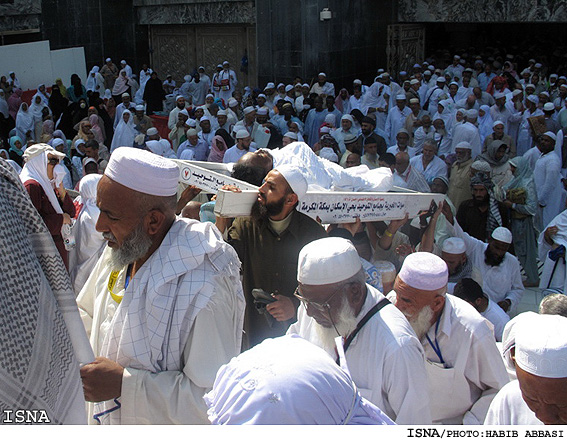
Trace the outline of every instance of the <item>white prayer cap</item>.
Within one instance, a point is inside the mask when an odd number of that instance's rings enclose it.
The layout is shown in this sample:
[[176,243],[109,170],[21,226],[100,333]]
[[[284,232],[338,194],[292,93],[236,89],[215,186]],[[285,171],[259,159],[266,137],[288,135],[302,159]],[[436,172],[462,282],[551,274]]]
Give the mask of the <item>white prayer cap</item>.
[[447,286],[448,280],[448,268],[446,263],[439,257],[431,253],[425,252],[417,252],[408,255],[405,259],[398,275],[401,280],[408,285],[416,289],[429,291],[438,290]]
[[555,109],[555,107],[553,103],[549,102],[547,104],[546,102],[543,108],[544,111],[554,111]]
[[549,99],[550,95],[547,91],[543,91],[538,94],[542,94],[548,97]]
[[188,113],[187,109],[185,109],[181,110],[178,114],[182,114],[188,117],[189,117],[189,113]]
[[294,89],[295,88],[291,85],[287,85],[285,88],[285,92],[288,92]]
[[308,88],[310,87],[309,84],[305,83],[301,86],[303,87]]
[[267,96],[265,94],[261,93],[259,94],[258,94],[257,98],[262,98],[267,99]]
[[406,99],[406,95],[404,94],[399,94],[396,96],[396,100],[401,100],[405,101]]
[[138,111],[144,111],[144,106],[142,105],[136,105],[135,110]]
[[453,85],[457,85],[455,86],[459,87],[459,84],[456,82],[454,81],[449,84],[450,86]]
[[535,63],[536,62],[535,59],[532,58],[531,60],[530,58],[528,62],[531,63]]
[[535,95],[529,95],[526,99],[529,101],[533,102],[534,104],[538,104],[539,100],[539,98]]
[[225,60],[223,63],[223,67],[225,65],[229,65],[229,62]]
[[320,128],[319,132],[322,133],[330,133],[330,127],[326,126],[324,126]]
[[187,129],[186,135],[187,137],[196,136],[198,135],[198,131],[196,129],[192,128],[188,130]]
[[249,137],[250,135],[248,131],[244,129],[241,129],[237,131],[236,135],[236,139],[241,139]]
[[488,175],[489,177],[491,174],[491,167],[489,163],[485,161],[481,160],[476,160],[471,164],[471,168],[477,171],[482,172]]
[[205,70],[205,67],[203,66],[199,66],[198,70]]
[[494,99],[506,98],[505,97],[507,96],[504,93],[500,92],[496,92],[494,95]]
[[522,93],[522,91],[518,89],[515,89],[512,94],[514,95],[512,96],[517,96]]
[[336,237],[328,237],[311,242],[303,247],[299,254],[298,261],[298,282],[307,285],[324,285],[342,282],[350,278],[359,272],[362,267],[360,259],[354,245],[347,239]]
[[414,80],[413,78],[410,82],[410,85],[413,85],[421,83],[419,81],[419,80],[414,78]]
[[559,88],[567,88],[567,84],[564,83],[560,85]]
[[344,114],[341,118],[341,123],[343,120],[347,120],[351,122],[352,123],[354,123],[354,119],[353,119],[352,115],[348,114]]
[[200,123],[205,121],[209,121],[210,123],[210,118],[206,115],[205,115],[201,117],[199,121]]
[[454,55],[453,59],[454,58],[456,60],[460,60],[460,56],[458,55]]
[[332,124],[334,125],[336,120],[336,119],[334,114],[327,114],[324,120],[325,123]]
[[189,75],[185,75],[184,77],[184,81],[189,82],[191,80],[191,76]]
[[555,141],[557,140],[557,138],[556,134],[550,131],[545,132],[542,136],[547,136],[551,138]]
[[176,101],[177,101],[182,98],[184,99],[185,98],[181,95],[177,95],[176,97]]
[[217,67],[217,68],[221,68],[224,66],[222,64],[218,64]]
[[104,174],[112,180],[133,190],[146,194],[157,196],[171,196],[176,195],[178,186],[179,174],[179,169],[176,164],[172,161],[147,151],[130,147],[119,147],[113,153],[105,170]]
[[280,83],[277,85],[277,89],[279,89],[281,87],[285,87],[284,83]]
[[227,116],[228,114],[226,110],[222,109],[220,109],[219,111],[218,109],[217,116],[221,115],[219,116]]
[[257,110],[257,115],[267,115],[268,113],[268,109],[266,107],[262,107]]
[[446,79],[443,77],[441,76],[437,78],[436,82],[442,82],[442,83],[446,82]]
[[264,90],[268,89],[272,89],[275,88],[275,84],[272,82],[268,82],[267,85],[266,85]]
[[420,65],[416,63],[416,64],[413,65],[414,70],[416,68],[421,68],[421,66]]
[[474,118],[478,118],[478,111],[475,109],[470,109],[465,112],[467,118],[469,118],[473,119]]
[[511,244],[512,242],[512,233],[507,228],[503,227],[498,227],[492,232],[491,237],[496,240],[504,243]]
[[400,71],[400,76],[404,76],[408,74],[407,73],[406,71]]
[[339,162],[338,156],[337,155],[332,148],[328,147],[323,147],[319,152],[319,157],[335,163]]
[[540,63],[536,63],[534,67],[537,68],[541,68],[542,66],[542,64]]
[[127,64],[125,60],[121,60],[121,62],[119,63],[123,64]]
[[386,71],[382,68],[379,68],[377,71],[378,74],[384,73]]
[[443,252],[450,254],[458,255],[462,254],[466,252],[466,248],[465,244],[463,240],[457,237],[449,237],[443,242],[442,251]]
[[122,94],[121,97],[130,97],[129,93],[126,92]]
[[355,79],[353,82],[353,84],[362,85],[362,81],[358,79]]
[[562,79],[567,81],[567,77],[566,77],[562,75],[563,76],[559,76],[559,79]]
[[51,146],[45,143],[37,143],[39,144],[34,144],[29,147],[27,147],[23,154],[24,161],[27,162],[31,159],[45,152],[53,155],[59,158],[60,160],[65,158],[65,154],[56,150]]
[[523,320],[517,324],[517,328],[515,339],[515,361],[522,370],[539,377],[550,378],[567,378],[567,318],[557,315],[547,315],[531,314],[528,320]]
[[234,98],[230,98],[228,102],[229,107],[233,107],[237,105],[238,105],[238,101]]
[[245,107],[243,111],[245,115],[250,113],[256,110],[255,109],[255,108],[251,106]]
[[550,75],[550,78],[558,78],[558,74],[554,73]]
[[426,75],[432,75],[432,72],[429,70],[425,70],[423,74]]
[[418,98],[412,98],[409,100],[410,104],[420,103],[418,102],[420,102]]
[[317,75],[320,76],[326,77],[326,74],[323,72],[321,72]]
[[147,130],[146,134],[149,136],[157,135],[158,133],[158,132],[157,128],[153,127],[152,127]]
[[305,175],[306,171],[301,168],[294,165],[288,164],[283,164],[273,169],[279,172],[285,179],[293,191],[298,197],[299,201],[304,197],[306,193],[308,188],[308,184]]
[[465,141],[462,141],[458,143],[455,148],[467,149],[472,150],[472,147],[470,143]]
[[295,140],[296,142],[298,139],[297,133],[289,131],[282,136]]
[[111,60],[111,58],[106,58],[106,62],[110,62]]
[[186,122],[187,126],[195,128],[197,125],[197,121],[195,119],[189,118]]
[[504,127],[504,122],[500,120],[497,120],[493,122],[492,127],[494,128],[499,125],[503,125]]

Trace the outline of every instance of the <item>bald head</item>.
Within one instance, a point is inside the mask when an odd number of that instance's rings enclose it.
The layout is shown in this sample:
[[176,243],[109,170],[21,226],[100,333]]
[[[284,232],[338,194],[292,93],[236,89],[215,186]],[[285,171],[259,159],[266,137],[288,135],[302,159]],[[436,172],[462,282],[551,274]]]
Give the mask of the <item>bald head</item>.
[[406,152],[400,152],[395,155],[396,159],[395,168],[399,175],[405,172],[409,164],[409,154]]

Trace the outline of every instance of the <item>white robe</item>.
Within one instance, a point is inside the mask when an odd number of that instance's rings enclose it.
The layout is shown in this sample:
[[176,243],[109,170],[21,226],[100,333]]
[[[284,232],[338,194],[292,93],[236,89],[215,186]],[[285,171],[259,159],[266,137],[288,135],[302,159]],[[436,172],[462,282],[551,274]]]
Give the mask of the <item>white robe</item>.
[[234,163],[238,161],[243,155],[249,152],[253,152],[257,150],[251,146],[248,150],[241,150],[235,145],[226,150],[225,154],[223,158],[223,163]]
[[473,159],[482,153],[482,148],[480,140],[480,134],[478,128],[473,124],[469,122],[464,123],[456,125],[454,128],[452,135],[452,152],[455,152],[456,146],[458,143],[465,141],[471,144],[471,156]]
[[536,216],[538,220],[536,228],[541,228],[549,223],[561,212],[565,205],[563,186],[561,180],[561,163],[559,157],[553,152],[549,152],[538,159],[535,165],[534,172],[534,180],[536,191],[538,206],[538,210]]
[[[212,388],[217,370],[240,352],[245,301],[239,277],[240,263],[234,250],[223,241],[217,229],[212,224],[177,218],[158,249],[133,277],[127,287],[123,289],[125,268],[119,273],[114,294],[123,295],[121,303],[117,304],[110,295],[108,287],[111,270],[109,265],[110,251],[107,247],[77,299],[82,318],[96,356],[105,356],[125,367],[121,388],[120,408],[100,417],[102,424],[208,424],[207,411],[202,396]],[[94,411],[100,412],[116,406],[113,400],[94,405],[89,403],[89,416],[91,424]]]
[[391,145],[396,143],[396,137],[400,129],[404,128],[405,123],[407,116],[411,113],[411,109],[406,106],[401,110],[396,106],[389,110],[385,125],[385,131],[388,138],[386,142]]
[[510,318],[503,309],[499,307],[496,303],[488,299],[488,304],[487,309],[480,314],[489,321],[494,327],[494,332],[495,338],[497,342],[502,342],[502,336],[505,325],[510,321]]
[[484,424],[487,425],[544,425],[529,408],[522,397],[521,391],[518,380],[514,380],[503,387],[494,398],[491,404]]
[[410,165],[412,165],[413,169],[420,172],[424,177],[428,184],[431,184],[435,178],[441,176],[448,177],[447,164],[443,160],[436,156],[434,156],[433,160],[429,163],[425,169],[424,168],[422,159],[422,155],[418,155],[413,157],[410,161]]
[[[353,379],[359,389],[361,395],[376,405],[398,424],[430,424],[431,420],[427,395],[427,383],[424,365],[423,350],[412,329],[402,313],[393,305],[386,305],[373,317],[368,321],[355,338],[346,352],[346,361]],[[298,320],[288,328],[287,334],[296,334],[321,347],[323,346],[318,336],[315,320],[307,315],[304,306],[298,308]],[[359,321],[369,310],[383,298],[382,293],[367,284],[367,299],[357,317]],[[327,348],[323,348],[334,358],[334,350]]]
[[541,115],[543,115],[542,109],[537,109],[532,113],[527,109],[522,113],[522,117],[518,131],[517,143],[516,152],[518,156],[524,155],[533,145],[533,141],[529,124],[528,119],[529,118]]
[[447,294],[443,311],[440,317],[437,333],[434,324],[428,332],[429,338],[438,343],[445,365],[439,365],[440,360],[426,338],[422,339],[426,357],[426,368],[430,390],[430,399],[433,423],[476,425],[483,423],[490,405],[495,395],[508,381],[508,375],[489,325],[472,306],[457,297]]
[[483,291],[491,300],[497,303],[504,300],[509,300],[511,304],[509,311],[513,311],[519,303],[523,295],[524,289],[521,277],[519,260],[508,252],[499,266],[490,266],[485,263],[485,251],[488,245],[464,232],[455,219],[454,227],[455,235],[460,238],[465,242],[467,256],[480,271],[483,276]]
[[138,133],[134,125],[133,116],[129,110],[123,110],[125,111],[122,113],[129,112],[130,114],[127,124],[121,116],[120,121],[115,130],[113,138],[111,144],[111,148],[110,152],[112,153],[116,148],[124,146],[129,147],[133,147],[135,137]]
[[544,240],[544,234],[546,229],[552,226],[557,226],[559,230],[557,234],[552,237],[554,243],[558,245],[564,245],[567,249],[567,209],[558,215],[548,224],[543,226],[542,230],[538,238],[538,256],[540,261],[544,262],[544,265],[540,282],[539,288],[544,289],[555,289],[565,293],[567,292],[567,273],[564,259],[559,259],[557,264],[548,257],[548,253],[553,247]]

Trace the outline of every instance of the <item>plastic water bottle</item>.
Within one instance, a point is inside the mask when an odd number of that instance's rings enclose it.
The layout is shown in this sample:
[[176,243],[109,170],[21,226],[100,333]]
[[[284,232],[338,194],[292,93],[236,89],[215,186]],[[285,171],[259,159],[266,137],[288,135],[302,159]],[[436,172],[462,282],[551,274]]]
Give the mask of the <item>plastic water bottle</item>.
[[70,223],[72,224],[63,224],[61,229],[61,233],[63,238],[64,244],[66,250],[70,250],[74,248],[76,245],[75,239],[72,228],[74,224]]

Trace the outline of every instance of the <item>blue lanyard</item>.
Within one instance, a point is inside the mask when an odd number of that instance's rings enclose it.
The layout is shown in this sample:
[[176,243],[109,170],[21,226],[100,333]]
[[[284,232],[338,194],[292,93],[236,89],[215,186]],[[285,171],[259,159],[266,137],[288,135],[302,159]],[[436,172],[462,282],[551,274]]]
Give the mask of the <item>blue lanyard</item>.
[[437,320],[435,330],[435,344],[433,343],[428,334],[426,334],[427,339],[432,348],[436,354],[440,361],[440,363],[444,364],[444,361],[441,352],[440,347],[437,340],[437,333],[440,321],[441,316],[441,314]]
[[130,281],[132,266],[132,265],[129,265],[127,269],[127,271],[125,281],[125,290],[128,286]]

